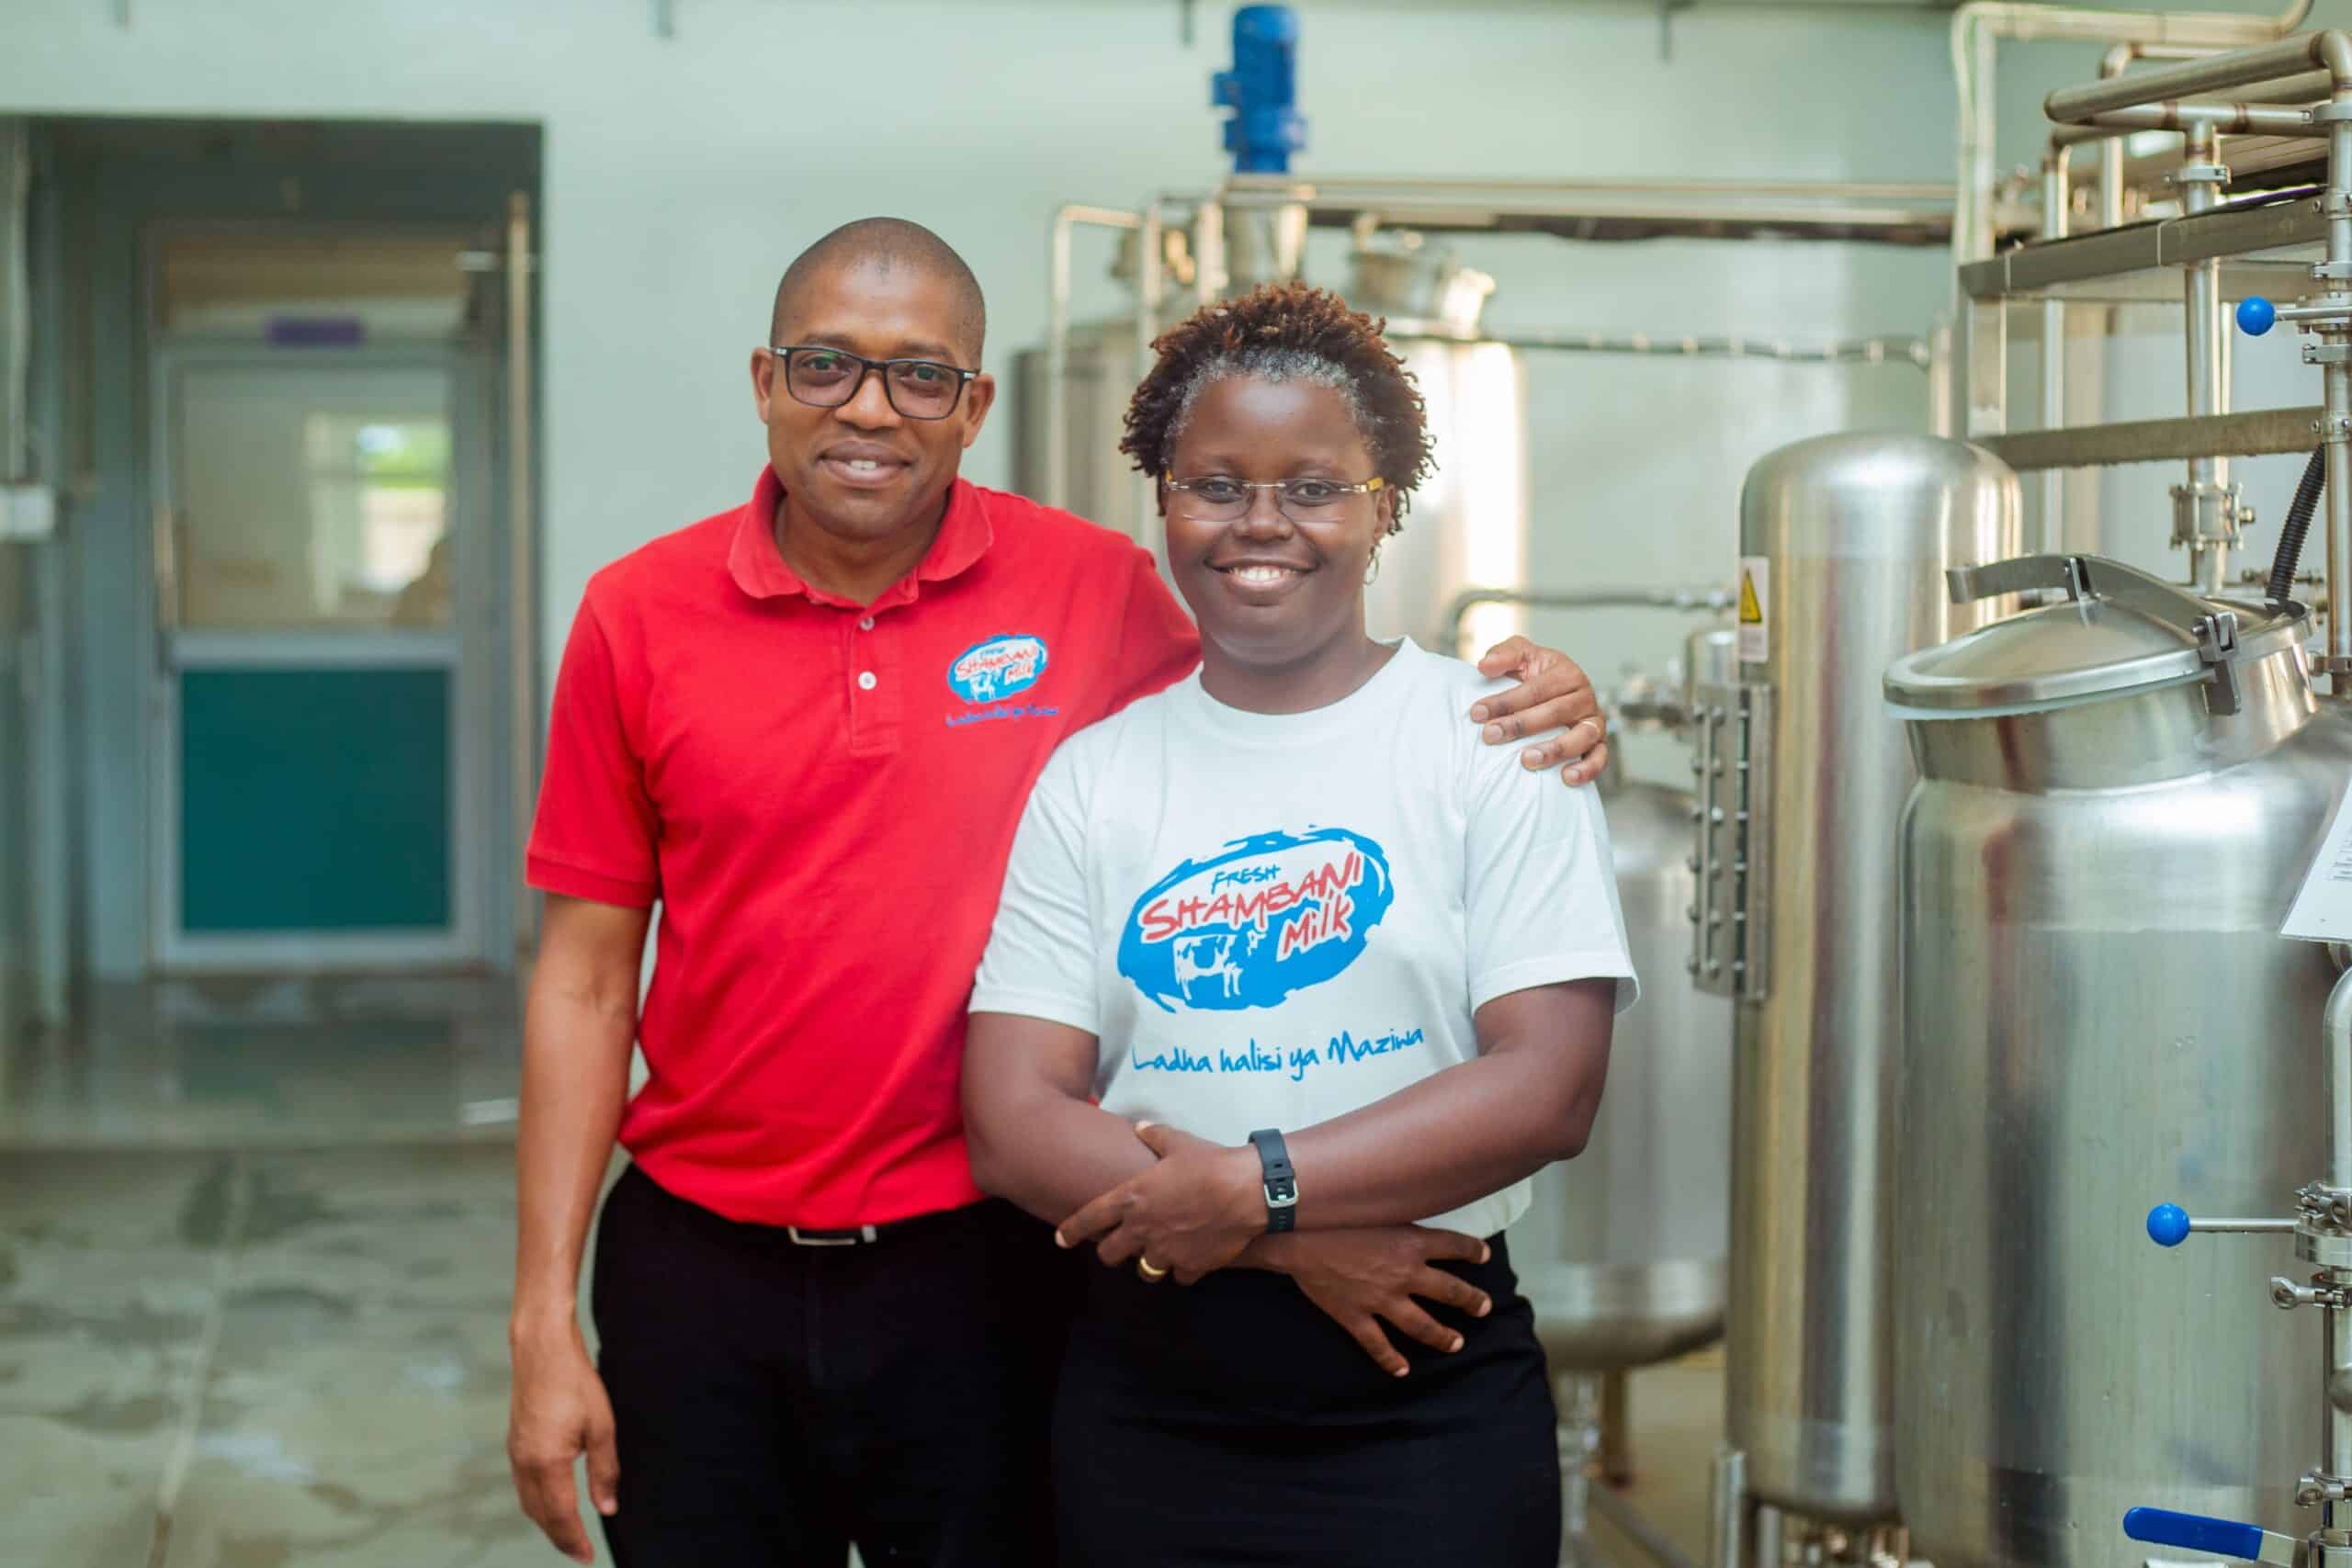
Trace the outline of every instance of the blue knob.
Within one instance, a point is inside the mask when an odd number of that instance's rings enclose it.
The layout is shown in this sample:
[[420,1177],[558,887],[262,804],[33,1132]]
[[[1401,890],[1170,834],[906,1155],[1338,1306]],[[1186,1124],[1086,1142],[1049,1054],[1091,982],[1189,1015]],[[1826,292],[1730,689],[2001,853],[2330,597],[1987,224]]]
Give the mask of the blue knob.
[[2277,319],[2276,308],[2270,300],[2258,296],[2251,296],[2241,301],[2235,310],[2235,320],[2241,331],[2251,336],[2263,336],[2275,325]]
[[2163,1202],[2151,1210],[2145,1222],[2148,1236],[2160,1247],[2174,1247],[2181,1244],[2191,1232],[2190,1217],[2180,1206]]

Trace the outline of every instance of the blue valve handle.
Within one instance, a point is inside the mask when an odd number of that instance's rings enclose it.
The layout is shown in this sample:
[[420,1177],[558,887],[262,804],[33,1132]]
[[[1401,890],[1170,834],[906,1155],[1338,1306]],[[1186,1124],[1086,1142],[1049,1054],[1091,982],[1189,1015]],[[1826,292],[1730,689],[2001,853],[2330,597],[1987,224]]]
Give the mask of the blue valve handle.
[[2123,1517],[2123,1530],[2129,1539],[2254,1562],[2260,1561],[2263,1531],[2255,1525],[2145,1506],[2130,1509]]
[[2163,1247],[2176,1247],[2185,1241],[2191,1230],[2190,1217],[2179,1205],[2164,1203],[2152,1208],[2146,1219],[2146,1231],[2152,1241]]
[[2123,1517],[2123,1529],[2128,1538],[2144,1542],[2290,1568],[2304,1557],[2303,1541],[2245,1523],[2145,1506],[2130,1509]]
[[2235,310],[2235,320],[2241,331],[2251,336],[2262,336],[2268,333],[2277,322],[2276,306],[2269,299],[2257,296],[2251,296],[2241,301]]

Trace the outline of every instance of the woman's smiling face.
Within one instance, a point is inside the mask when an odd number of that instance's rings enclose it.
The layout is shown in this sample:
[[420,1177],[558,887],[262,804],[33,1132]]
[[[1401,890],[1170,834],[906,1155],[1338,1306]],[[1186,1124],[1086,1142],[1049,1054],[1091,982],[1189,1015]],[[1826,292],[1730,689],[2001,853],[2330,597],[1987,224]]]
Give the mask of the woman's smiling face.
[[[1374,548],[1393,525],[1393,492],[1336,493],[1317,505],[1283,507],[1275,491],[1246,491],[1239,513],[1197,489],[1165,492],[1166,536],[1170,570],[1205,638],[1236,662],[1263,668],[1299,664],[1344,637],[1363,637],[1363,589]],[[1374,459],[1347,396],[1329,384],[1232,374],[1211,381],[1194,397],[1182,429],[1168,447],[1170,475],[1190,487],[1215,479],[1257,482],[1321,480],[1336,486],[1357,486],[1375,477]]]

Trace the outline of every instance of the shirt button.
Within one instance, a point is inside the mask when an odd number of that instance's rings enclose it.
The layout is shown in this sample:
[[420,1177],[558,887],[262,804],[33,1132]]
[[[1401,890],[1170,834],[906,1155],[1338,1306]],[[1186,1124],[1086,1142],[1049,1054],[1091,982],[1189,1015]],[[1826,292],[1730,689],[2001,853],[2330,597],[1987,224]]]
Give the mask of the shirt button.
[[873,630],[875,624],[874,618],[869,615],[861,619],[858,624],[859,629],[868,631]]
[[872,691],[877,683],[876,677],[873,671],[867,671],[860,673],[857,678],[857,684],[862,691]]

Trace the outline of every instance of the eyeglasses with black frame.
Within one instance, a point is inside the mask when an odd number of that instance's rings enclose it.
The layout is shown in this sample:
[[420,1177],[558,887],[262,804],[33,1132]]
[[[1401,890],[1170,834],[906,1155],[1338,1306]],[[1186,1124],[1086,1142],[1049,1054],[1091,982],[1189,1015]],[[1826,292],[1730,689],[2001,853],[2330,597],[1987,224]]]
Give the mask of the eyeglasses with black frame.
[[1379,476],[1355,484],[1317,478],[1303,478],[1274,481],[1248,481],[1220,474],[1181,480],[1163,473],[1162,483],[1168,491],[1183,498],[1179,505],[1183,513],[1208,521],[1235,521],[1247,514],[1255,491],[1269,490],[1276,492],[1277,510],[1295,524],[1329,518],[1333,507],[1347,496],[1375,493],[1385,486]]
[[926,359],[872,359],[823,344],[771,344],[768,351],[782,360],[786,390],[798,401],[816,407],[841,407],[854,399],[868,374],[881,372],[888,403],[902,417],[918,420],[942,420],[953,412],[966,386],[981,372]]

